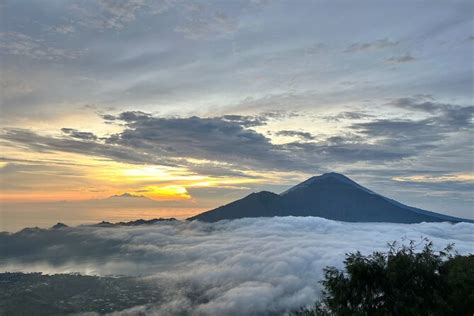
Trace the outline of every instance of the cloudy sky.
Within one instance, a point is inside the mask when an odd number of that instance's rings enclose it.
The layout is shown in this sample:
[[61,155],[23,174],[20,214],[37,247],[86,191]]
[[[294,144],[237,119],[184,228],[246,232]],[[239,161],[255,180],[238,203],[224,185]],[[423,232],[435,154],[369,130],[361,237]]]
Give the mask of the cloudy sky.
[[[16,213],[40,221],[48,213],[59,219],[66,203],[72,211],[67,216],[88,204],[103,204],[108,197],[125,193],[143,196],[134,207],[144,209],[140,214],[130,213],[130,197],[126,196],[127,203],[114,202],[123,208],[123,218],[167,216],[185,217],[263,189],[279,192],[307,177],[329,171],[341,172],[373,190],[414,206],[452,215],[474,218],[473,203],[474,172],[472,153],[474,5],[471,1],[291,1],[257,0],[234,1],[134,0],[110,1],[0,1],[1,130],[0,191],[3,229],[7,229]],[[94,212],[99,218],[112,216]],[[149,209],[161,211],[150,214]]]

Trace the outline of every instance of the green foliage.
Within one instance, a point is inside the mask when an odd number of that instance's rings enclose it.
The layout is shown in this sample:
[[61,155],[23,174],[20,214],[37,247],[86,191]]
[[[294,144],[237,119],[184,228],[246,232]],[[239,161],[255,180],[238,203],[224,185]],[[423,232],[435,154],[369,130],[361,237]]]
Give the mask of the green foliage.
[[[311,308],[304,308],[293,314],[299,316],[354,315],[474,315],[474,255],[462,256],[457,255],[453,249],[453,245],[449,245],[442,251],[434,252],[432,243],[424,238],[419,245],[412,241],[407,245],[398,246],[396,242],[389,244],[388,252],[375,252],[367,257],[358,252],[348,254],[344,262],[345,270],[339,270],[334,267],[327,267],[324,271],[325,277],[321,282],[324,288],[322,299]],[[421,251],[416,250],[423,244]]]

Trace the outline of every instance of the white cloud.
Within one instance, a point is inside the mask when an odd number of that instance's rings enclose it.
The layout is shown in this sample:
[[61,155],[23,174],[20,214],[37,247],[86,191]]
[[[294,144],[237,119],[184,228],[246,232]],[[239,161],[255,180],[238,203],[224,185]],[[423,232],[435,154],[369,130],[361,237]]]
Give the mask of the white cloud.
[[[15,261],[11,260],[9,249],[2,249],[0,259],[9,263],[3,266],[5,270],[56,272],[66,272],[77,271],[90,274],[123,274],[144,276],[147,281],[155,283],[164,293],[164,300],[147,306],[137,307],[123,314],[133,315],[143,311],[153,314],[167,314],[192,313],[196,315],[247,315],[267,313],[282,313],[313,302],[320,293],[319,281],[322,277],[322,269],[329,265],[341,266],[346,253],[358,250],[367,255],[375,250],[386,250],[386,243],[403,238],[419,240],[421,236],[428,237],[438,249],[454,242],[459,253],[473,253],[473,224],[425,223],[408,225],[404,224],[370,223],[345,223],[316,218],[281,217],[224,221],[212,224],[196,222],[176,222],[149,226],[108,228],[86,227],[69,228],[61,230],[12,235],[10,240],[0,240],[4,244],[15,249]],[[56,234],[56,238],[42,238],[42,234]],[[13,243],[13,236],[18,239],[26,238],[20,243]]]
[[432,183],[455,182],[474,182],[474,173],[467,173],[465,174],[453,174],[431,175],[418,175],[406,176],[394,177],[393,180],[400,182],[409,182]]
[[197,11],[191,11],[186,23],[175,28],[176,32],[183,33],[185,37],[196,40],[222,36],[234,33],[238,28],[237,20],[222,12],[216,12],[212,13],[206,12],[204,15],[205,10],[201,10]]
[[361,43],[355,43],[349,46],[344,52],[348,53],[351,52],[369,51],[383,49],[397,46],[400,43],[397,41],[390,41],[389,39],[385,38],[383,39],[379,39],[371,42]]
[[84,27],[102,30],[111,29],[120,30],[130,23],[136,20],[138,14],[142,8],[146,7],[146,0],[126,0],[120,1],[100,0],[94,8],[85,8],[78,5],[74,5],[71,7],[75,10],[79,17],[79,24]]
[[53,47],[51,46],[43,40],[33,38],[25,34],[17,32],[0,32],[0,54],[23,56],[29,57],[33,59],[44,60],[54,60],[75,59],[81,56],[82,52],[78,51],[74,51]]

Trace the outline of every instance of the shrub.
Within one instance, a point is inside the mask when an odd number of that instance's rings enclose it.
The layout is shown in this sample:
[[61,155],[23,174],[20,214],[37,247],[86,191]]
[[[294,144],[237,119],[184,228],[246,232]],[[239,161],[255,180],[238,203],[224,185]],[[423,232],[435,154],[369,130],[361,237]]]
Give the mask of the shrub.
[[[433,244],[424,238],[419,245],[412,241],[407,245],[398,246],[396,242],[389,244],[388,252],[375,252],[370,255],[365,256],[358,252],[348,254],[344,262],[345,269],[341,270],[334,267],[328,267],[324,269],[324,278],[321,282],[323,286],[322,299],[311,308],[303,308],[293,314],[299,316],[336,315],[474,315],[474,255],[463,256],[457,255],[453,249],[453,245],[449,245],[442,251],[437,252],[433,250]],[[423,244],[421,251],[416,250]]]

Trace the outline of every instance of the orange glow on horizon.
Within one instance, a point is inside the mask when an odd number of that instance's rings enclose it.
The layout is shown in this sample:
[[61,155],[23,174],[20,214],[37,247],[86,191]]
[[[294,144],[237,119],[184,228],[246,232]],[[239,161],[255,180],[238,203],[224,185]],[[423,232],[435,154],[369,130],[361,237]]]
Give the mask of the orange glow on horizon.
[[164,187],[154,186],[149,186],[144,190],[143,195],[149,198],[156,200],[188,200],[192,198],[187,191],[185,187],[180,186],[176,185],[169,185]]
[[67,201],[74,201],[91,200],[101,198],[96,194],[84,194],[84,192],[79,192],[67,191],[65,192],[54,193],[42,192],[33,192],[25,193],[21,192],[5,193],[0,193],[0,202],[10,202],[14,203],[23,202],[44,202]]
[[228,176],[216,176],[197,173],[185,165],[184,160],[193,165],[208,165],[228,168],[232,170],[233,166],[222,162],[182,157],[180,161],[183,165],[167,166],[148,164],[134,164],[112,160],[104,157],[52,151],[37,153],[21,148],[13,146],[6,146],[2,154],[6,157],[22,157],[0,162],[0,167],[6,171],[0,179],[0,203],[17,203],[101,200],[116,195],[121,195],[125,193],[144,196],[155,201],[177,201],[194,200],[197,206],[201,204],[200,199],[192,196],[188,189],[193,188],[222,188],[235,190],[248,189],[248,185],[267,182],[276,183],[288,177],[284,173],[270,172],[261,173],[249,170],[239,171],[242,175]]

